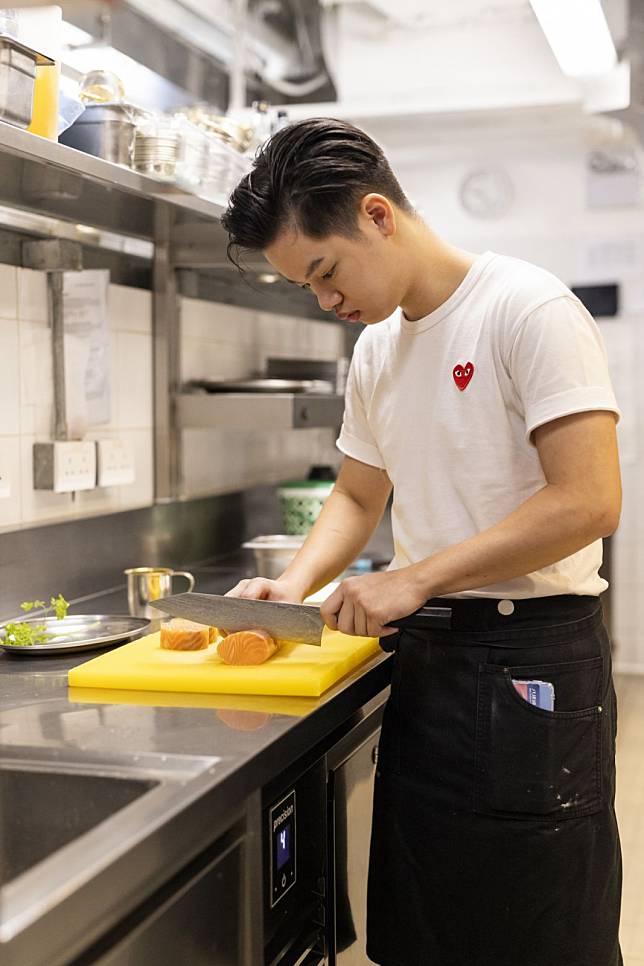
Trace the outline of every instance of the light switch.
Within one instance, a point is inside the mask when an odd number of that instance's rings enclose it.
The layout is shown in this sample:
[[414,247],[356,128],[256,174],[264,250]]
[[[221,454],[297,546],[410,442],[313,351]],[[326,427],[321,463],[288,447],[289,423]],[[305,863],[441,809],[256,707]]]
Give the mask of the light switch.
[[101,439],[96,442],[97,452],[98,486],[102,487],[133,484],[136,479],[134,454],[132,445],[129,441],[116,439]]

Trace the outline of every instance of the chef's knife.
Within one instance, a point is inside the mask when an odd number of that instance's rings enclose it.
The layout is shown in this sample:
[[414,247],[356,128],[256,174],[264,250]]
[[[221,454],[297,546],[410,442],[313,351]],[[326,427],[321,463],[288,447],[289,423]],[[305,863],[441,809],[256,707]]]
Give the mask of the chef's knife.
[[[296,604],[189,592],[162,598],[154,601],[154,607],[174,617],[185,618],[202,624],[224,628],[227,632],[261,628],[278,640],[310,644],[319,646],[322,642],[322,632],[325,625],[317,605],[309,604]],[[448,629],[451,625],[451,608],[425,606],[408,616],[395,621],[393,626],[404,628],[441,628]]]

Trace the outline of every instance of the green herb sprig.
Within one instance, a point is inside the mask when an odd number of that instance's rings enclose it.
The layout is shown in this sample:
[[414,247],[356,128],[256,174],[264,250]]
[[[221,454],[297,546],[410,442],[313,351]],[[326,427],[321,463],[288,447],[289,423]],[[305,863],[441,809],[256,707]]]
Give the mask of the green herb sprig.
[[[5,637],[5,642],[9,643],[14,646],[30,646],[45,643],[53,636],[46,631],[46,624],[32,624],[24,622],[8,622],[4,625]],[[43,601],[39,600],[22,602],[20,606],[25,613],[34,610],[43,610],[43,618],[47,617],[53,609],[57,620],[65,619],[69,604],[60,593],[57,597],[51,597],[49,606]]]

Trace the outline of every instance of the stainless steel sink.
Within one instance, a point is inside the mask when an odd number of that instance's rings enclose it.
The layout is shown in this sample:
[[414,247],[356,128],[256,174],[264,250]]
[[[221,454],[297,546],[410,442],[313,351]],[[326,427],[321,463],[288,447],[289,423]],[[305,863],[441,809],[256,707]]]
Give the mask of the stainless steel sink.
[[159,784],[159,781],[120,777],[103,774],[68,773],[53,771],[24,770],[0,765],[0,888],[46,858],[104,821]]
[[150,753],[94,756],[89,760],[69,749],[63,751],[4,747],[11,757],[0,757],[0,962],[5,966],[67,962],[67,955],[81,949],[85,938],[99,933],[160,882],[160,874],[169,876],[190,858],[207,830],[208,815],[199,804],[211,783],[221,758]]

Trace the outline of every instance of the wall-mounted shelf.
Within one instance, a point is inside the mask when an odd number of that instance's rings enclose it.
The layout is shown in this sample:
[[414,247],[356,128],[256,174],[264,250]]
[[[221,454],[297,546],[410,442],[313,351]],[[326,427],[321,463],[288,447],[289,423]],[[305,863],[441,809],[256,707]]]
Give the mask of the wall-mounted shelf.
[[[40,224],[12,225],[9,230],[0,230],[0,254],[11,263],[21,265],[23,237],[55,237],[55,226],[42,224],[48,218],[64,224],[61,236],[79,241],[78,233],[87,238],[87,266],[116,268],[120,280],[134,264],[138,277],[148,277],[153,293],[154,398],[155,402],[155,492],[158,500],[175,499],[179,488],[181,452],[177,429],[184,427],[208,427],[250,429],[337,427],[342,421],[343,401],[340,397],[285,395],[250,397],[174,396],[170,387],[179,384],[179,294],[247,306],[254,309],[317,318],[325,317],[311,296],[281,281],[264,288],[246,281],[236,271],[225,268],[227,235],[220,222],[223,206],[163,182],[0,122],[0,206],[41,216]],[[85,227],[151,243],[151,262],[144,254],[91,248],[93,232],[82,231]]]
[[218,222],[223,210],[222,205],[206,200],[167,183],[37,136],[0,121],[0,204],[94,227],[150,240],[155,238],[155,209],[161,203],[171,207],[177,220]]
[[253,394],[249,393],[195,393],[176,395],[176,415],[178,428],[198,428],[248,430],[302,429],[327,427],[332,428],[339,427],[342,421],[344,408],[344,396],[319,394],[270,393]]
[[[87,248],[87,267],[111,266],[117,279],[130,276],[128,250],[111,251],[109,233],[140,245],[140,240],[158,244],[160,217],[164,222],[163,243],[169,245],[167,267],[181,270],[178,290],[192,297],[323,320],[328,319],[311,296],[282,281],[267,287],[253,279],[253,271],[272,271],[261,255],[247,261],[251,279],[243,279],[228,261],[226,250],[228,236],[219,222],[225,206],[197,196],[165,182],[37,136],[0,121],[0,207],[26,214],[23,225],[10,216],[8,227],[3,220],[0,242],[4,247],[2,260],[20,264],[18,235],[12,245],[6,229],[35,237],[73,237]],[[88,228],[104,233],[98,241]]]

